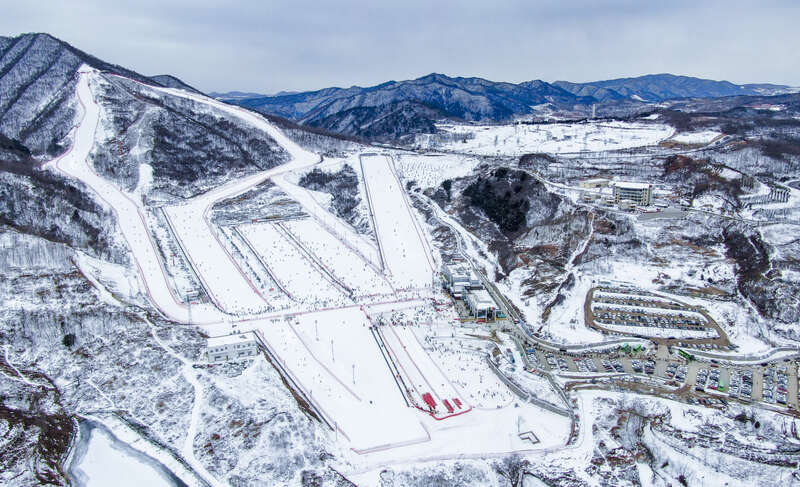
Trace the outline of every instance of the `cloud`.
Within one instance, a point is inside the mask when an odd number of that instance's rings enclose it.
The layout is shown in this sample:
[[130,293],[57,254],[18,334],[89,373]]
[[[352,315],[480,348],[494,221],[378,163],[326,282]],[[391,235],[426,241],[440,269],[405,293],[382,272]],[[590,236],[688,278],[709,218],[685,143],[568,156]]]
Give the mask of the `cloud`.
[[88,0],[81,2],[18,2],[4,7],[0,30],[6,36],[31,31],[45,31],[101,58],[147,74],[171,73],[208,92],[236,89],[263,92],[315,89],[330,86],[369,85],[392,79],[407,79],[434,72],[516,82],[531,79],[583,81],[664,72],[743,82],[773,82],[800,85],[800,59],[795,52],[799,37],[793,22],[800,17],[800,3],[788,1],[741,2],[737,0],[702,2],[678,0],[668,2],[563,0],[513,1],[354,1],[244,1],[221,3],[208,1],[115,1]]

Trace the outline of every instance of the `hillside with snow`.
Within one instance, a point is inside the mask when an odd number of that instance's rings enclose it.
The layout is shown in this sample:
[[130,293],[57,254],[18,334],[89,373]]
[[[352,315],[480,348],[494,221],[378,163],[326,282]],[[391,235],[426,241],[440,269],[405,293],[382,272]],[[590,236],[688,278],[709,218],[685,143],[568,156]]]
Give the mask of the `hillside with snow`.
[[[498,87],[484,80],[431,75],[410,85],[454,104],[407,104],[408,84],[390,83],[371,94],[380,111],[353,104],[356,88],[276,96],[286,117],[348,132],[357,125],[371,136],[401,125],[404,146],[372,145],[249,110],[244,95],[234,104],[210,97],[169,75],[148,77],[94,58],[46,34],[0,38],[0,202],[0,349],[0,483],[4,485],[245,485],[358,486],[489,485],[761,485],[797,477],[800,346],[800,266],[799,106],[788,103],[780,110],[753,109],[751,99],[732,111],[659,110],[621,119],[508,121],[534,104],[574,103],[576,97],[658,97],[747,94],[733,87],[682,80],[684,91],[640,90],[634,79],[580,87],[532,82],[502,87],[526,100],[485,105]],[[324,100],[327,108],[300,110]]]

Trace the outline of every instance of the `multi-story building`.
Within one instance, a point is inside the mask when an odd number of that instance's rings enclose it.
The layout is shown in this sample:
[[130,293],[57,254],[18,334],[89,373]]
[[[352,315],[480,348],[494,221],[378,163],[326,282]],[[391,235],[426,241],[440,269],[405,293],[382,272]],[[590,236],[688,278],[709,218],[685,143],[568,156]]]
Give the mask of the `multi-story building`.
[[209,363],[218,363],[241,359],[257,355],[258,353],[258,344],[253,333],[247,333],[208,338],[205,355]]
[[649,206],[652,204],[653,188],[652,184],[645,183],[623,182],[615,182],[613,185],[614,199],[616,204],[619,204],[623,200],[631,201],[640,206]]
[[465,301],[473,317],[479,320],[483,320],[492,321],[496,319],[496,314],[498,309],[496,304],[486,289],[480,289],[478,290],[471,290],[466,293]]
[[450,264],[443,266],[442,274],[445,280],[445,286],[452,296],[457,298],[461,298],[466,290],[482,287],[481,281],[476,274],[466,263],[459,262]]

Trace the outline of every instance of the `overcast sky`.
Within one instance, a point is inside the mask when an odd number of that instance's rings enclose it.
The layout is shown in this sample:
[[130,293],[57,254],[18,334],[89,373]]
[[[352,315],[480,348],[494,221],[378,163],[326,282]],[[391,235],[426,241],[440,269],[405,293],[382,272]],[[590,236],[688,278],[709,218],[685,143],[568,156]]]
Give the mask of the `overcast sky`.
[[0,35],[11,36],[26,32],[48,32],[104,60],[147,74],[173,74],[204,91],[242,90],[269,93],[285,90],[308,90],[332,86],[371,85],[390,80],[412,79],[432,72],[516,82],[534,79],[585,81],[667,72],[737,82],[770,82],[800,86],[800,1],[749,1],[549,0],[495,1],[407,0],[402,2],[346,0],[332,1],[278,0],[229,1],[187,0],[32,0],[5,3],[0,16]]

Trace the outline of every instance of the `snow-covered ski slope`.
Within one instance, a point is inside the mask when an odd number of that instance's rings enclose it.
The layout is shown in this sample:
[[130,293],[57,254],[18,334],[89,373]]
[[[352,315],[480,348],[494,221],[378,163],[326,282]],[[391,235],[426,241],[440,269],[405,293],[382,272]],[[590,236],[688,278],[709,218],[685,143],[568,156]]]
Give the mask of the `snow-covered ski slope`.
[[288,181],[284,175],[279,175],[272,178],[273,182],[282,190],[301,205],[305,211],[311,215],[318,223],[322,227],[374,266],[380,268],[382,264],[378,250],[375,245],[360,235],[350,226],[332,214],[315,199],[310,191]]
[[[391,357],[398,368],[412,396],[412,400],[417,407],[425,409],[433,409],[432,413],[437,418],[443,418],[455,414],[468,413],[470,408],[464,395],[452,383],[426,352],[415,335],[413,329],[405,326],[397,326],[391,325],[378,327],[377,330],[381,335]],[[433,401],[428,404],[426,397]]]
[[665,124],[648,122],[599,121],[595,122],[535,124],[473,125],[441,124],[436,127],[450,135],[450,139],[437,148],[471,154],[517,156],[534,152],[563,154],[615,150],[652,145],[659,143],[672,135],[675,131]]
[[391,275],[391,280],[397,288],[422,288],[431,286],[434,263],[426,244],[423,232],[416,221],[399,179],[395,174],[390,157],[376,154],[363,154],[361,158],[362,169],[368,192],[371,208],[376,224],[376,233],[386,266]]
[[428,441],[429,437],[414,409],[407,406],[390,372],[370,330],[365,314],[357,308],[351,308],[301,315],[279,324],[266,322],[258,328],[271,349],[280,354],[283,366],[289,369],[294,378],[315,405],[357,452],[365,452]]
[[241,194],[276,174],[310,166],[320,162],[317,155],[302,148],[261,117],[238,107],[233,107],[209,98],[175,89],[148,87],[177,96],[189,98],[242,119],[266,133],[280,144],[292,157],[291,161],[283,165],[228,183],[180,204],[163,209],[179,242],[192,263],[217,308],[210,305],[195,305],[190,309],[179,301],[169,283],[163,263],[159,258],[146,221],[141,200],[125,192],[95,172],[87,160],[95,140],[101,109],[94,99],[90,86],[93,78],[101,75],[95,70],[84,65],[79,71],[78,98],[85,113],[73,132],[74,141],[69,151],[51,164],[65,174],[86,183],[116,214],[122,233],[131,249],[146,290],[154,305],[166,316],[176,321],[202,324],[219,322],[227,319],[226,313],[241,314],[256,314],[267,310],[268,303],[219,241],[220,236],[215,232],[207,218],[208,211],[215,202]]
[[356,297],[364,297],[376,295],[392,295],[393,290],[387,280],[372,266],[368,264],[341,241],[329,233],[316,221],[312,219],[302,219],[300,220],[288,221],[283,224],[307,249],[315,254],[336,278],[340,279],[344,285],[351,289]]
[[239,232],[243,235],[250,246],[270,268],[276,280],[297,300],[320,303],[322,307],[340,306],[353,304],[314,264],[280,229],[276,224],[266,223],[238,226]]
[[[189,309],[178,300],[168,283],[165,271],[158,256],[144,217],[141,200],[134,198],[111,182],[96,173],[87,161],[90,152],[94,144],[96,133],[100,118],[100,108],[93,98],[89,83],[94,76],[98,76],[97,71],[84,65],[79,71],[80,78],[77,87],[78,99],[83,108],[83,115],[73,131],[73,142],[69,151],[52,162],[52,166],[67,176],[81,181],[91,188],[106,205],[114,210],[119,227],[131,250],[148,295],[158,309],[168,317],[180,322],[187,322],[189,318]],[[198,323],[212,322],[221,320],[223,316],[213,306],[199,305],[192,308],[192,314]]]
[[171,206],[164,209],[171,227],[175,232],[179,243],[197,271],[200,278],[215,304],[227,313],[251,315],[265,310],[268,303],[266,298],[249,279],[245,272],[218,239],[225,238],[212,228],[205,213],[195,204]]

